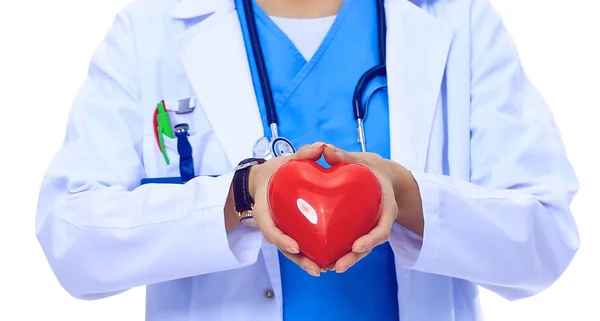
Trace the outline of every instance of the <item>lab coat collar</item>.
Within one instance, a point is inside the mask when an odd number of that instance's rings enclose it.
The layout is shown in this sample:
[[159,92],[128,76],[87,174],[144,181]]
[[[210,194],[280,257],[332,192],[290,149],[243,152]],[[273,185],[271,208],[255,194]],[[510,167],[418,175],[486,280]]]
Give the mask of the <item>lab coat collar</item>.
[[[198,17],[212,13],[225,6],[229,6],[235,0],[178,0],[178,2],[170,13],[172,17],[180,19],[186,19]],[[403,2],[410,5],[412,3],[418,5],[427,0],[386,0],[386,4],[390,2]]]
[[233,4],[233,0],[179,0],[176,6],[171,10],[170,15],[175,18],[180,19],[189,19],[207,15],[211,14],[223,8],[229,7]]

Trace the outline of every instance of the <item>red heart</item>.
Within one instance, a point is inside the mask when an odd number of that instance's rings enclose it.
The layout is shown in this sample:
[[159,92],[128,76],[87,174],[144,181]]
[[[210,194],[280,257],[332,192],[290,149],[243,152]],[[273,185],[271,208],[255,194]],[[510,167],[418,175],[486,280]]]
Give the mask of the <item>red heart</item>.
[[282,163],[271,177],[268,188],[268,201],[275,224],[286,234],[298,242],[301,253],[322,267],[335,263],[340,258],[351,251],[353,243],[360,237],[368,233],[375,227],[381,212],[382,193],[380,182],[371,170],[362,164],[345,162],[326,168],[311,160],[299,159]]

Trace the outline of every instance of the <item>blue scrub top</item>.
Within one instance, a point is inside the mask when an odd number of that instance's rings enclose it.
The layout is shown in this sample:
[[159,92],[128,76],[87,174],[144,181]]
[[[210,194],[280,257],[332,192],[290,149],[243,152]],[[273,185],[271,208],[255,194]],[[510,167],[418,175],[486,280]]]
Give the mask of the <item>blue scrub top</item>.
[[[254,5],[258,31],[270,79],[279,122],[279,135],[288,138],[296,147],[320,141],[326,142],[348,151],[361,151],[357,141],[356,126],[351,103],[355,86],[362,74],[378,63],[377,38],[377,17],[375,1],[345,0],[329,32],[313,57],[307,62],[289,39],[258,5]],[[279,254],[283,294],[283,312],[285,321],[343,320],[348,321],[399,321],[399,314],[394,256],[389,243],[377,247],[368,255],[344,273],[327,272],[318,277],[312,277],[283,255]],[[371,99],[365,123],[368,150],[388,159],[390,153],[388,108],[386,91],[378,90]],[[262,93],[247,32],[242,1],[236,0],[257,96],[266,136],[270,135]],[[384,79],[374,80],[366,92],[366,96],[385,83]],[[328,166],[322,159],[321,165]]]

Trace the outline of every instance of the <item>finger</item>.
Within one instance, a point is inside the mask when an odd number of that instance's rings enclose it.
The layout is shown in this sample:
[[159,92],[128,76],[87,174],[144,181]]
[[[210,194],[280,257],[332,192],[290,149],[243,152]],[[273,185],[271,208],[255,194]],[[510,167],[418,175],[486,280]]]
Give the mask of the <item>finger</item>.
[[301,254],[292,254],[284,252],[282,252],[284,255],[296,264],[301,268],[311,275],[316,277],[320,276],[320,273],[322,270],[319,266],[311,260],[305,256]]
[[334,263],[332,264],[331,264],[321,269],[322,272],[326,272],[330,270],[334,270],[335,266],[335,263]]
[[325,160],[328,164],[332,166],[345,161],[355,161],[355,157],[351,154],[330,144],[326,144],[324,150],[323,155]]
[[323,154],[323,152],[325,148],[325,143],[321,142],[317,142],[311,145],[306,145],[300,148],[296,153],[292,155],[292,158],[297,158],[310,159],[316,161],[320,159]]
[[278,228],[274,225],[263,227],[259,227],[264,237],[267,242],[272,244],[278,248],[282,251],[286,253],[293,254],[299,254],[299,247],[296,241],[284,233]]
[[339,259],[338,260],[335,264],[334,270],[335,268],[336,273],[343,273],[345,272],[368,254],[371,251],[366,251],[362,253],[357,253],[351,252],[345,255]]
[[283,251],[291,254],[295,254],[299,253],[299,247],[297,242],[287,235],[282,232],[275,224],[273,220],[267,205],[266,202],[261,202],[256,204],[253,210],[254,214],[253,216],[257,223],[266,241]]
[[376,226],[371,231],[354,242],[352,249],[353,253],[361,253],[365,251],[370,250],[376,246],[381,244],[387,241],[393,224],[396,219],[398,212],[398,208],[393,192],[389,192],[392,187],[384,187],[381,216]]
[[326,144],[324,149],[323,152],[323,156],[328,164],[332,166],[340,163],[348,159],[348,153],[330,144]]

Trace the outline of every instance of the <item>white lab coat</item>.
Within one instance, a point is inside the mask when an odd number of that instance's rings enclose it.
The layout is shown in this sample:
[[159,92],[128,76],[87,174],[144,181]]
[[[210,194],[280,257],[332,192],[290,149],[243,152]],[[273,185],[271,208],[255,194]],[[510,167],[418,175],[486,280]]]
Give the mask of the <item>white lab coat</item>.
[[[222,213],[236,162],[251,155],[253,142],[264,133],[253,89],[238,17],[232,0],[138,0],[122,11],[93,57],[88,76],[72,107],[65,142],[48,169],[41,189],[37,219],[37,237],[61,285],[75,297],[88,300],[103,298],[147,284],[147,320],[174,320],[273,321],[281,319],[282,299],[277,250],[263,240],[259,231],[241,226],[226,234]],[[568,266],[579,245],[578,231],[568,206],[578,186],[554,122],[545,103],[524,74],[515,46],[488,0],[419,1],[387,0],[387,53],[392,159],[412,170],[422,194],[425,228],[423,240],[396,224],[389,239],[396,256],[399,303],[402,321],[480,320],[477,284],[511,300],[532,296],[552,284]],[[167,138],[166,146],[172,163],[167,167],[153,136],[152,117],[157,101],[196,97],[200,106],[190,115],[172,115],[174,122],[189,122],[197,177],[184,185],[138,185],[143,177],[177,176],[178,172],[176,141]],[[271,288],[275,295],[271,300],[263,295]]]

